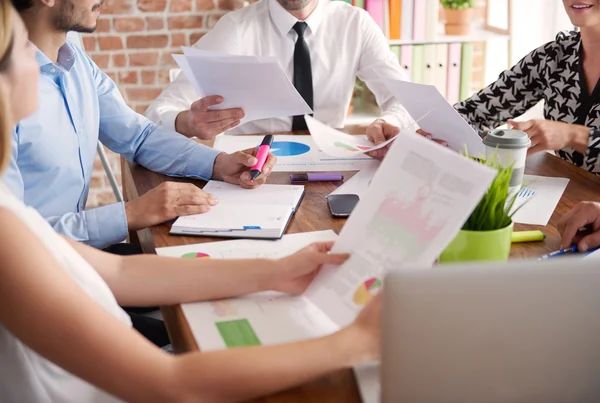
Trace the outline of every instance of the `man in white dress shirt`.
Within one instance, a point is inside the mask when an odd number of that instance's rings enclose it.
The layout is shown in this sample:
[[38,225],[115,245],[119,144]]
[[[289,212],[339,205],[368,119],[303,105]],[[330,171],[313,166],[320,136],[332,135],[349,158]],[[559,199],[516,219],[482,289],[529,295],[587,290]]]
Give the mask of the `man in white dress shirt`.
[[[367,12],[341,1],[321,0],[263,0],[227,14],[220,19],[214,28],[198,41],[194,46],[199,49],[239,55],[276,56],[287,75],[314,111],[315,118],[333,127],[343,127],[357,75],[374,93],[382,112],[381,116],[369,126],[369,137],[376,138],[385,131],[398,131],[397,127],[410,125],[413,121],[403,107],[395,99],[378,77],[377,71],[387,77],[408,80],[395,55],[391,52],[386,38],[379,27]],[[238,109],[208,111],[208,106],[214,105],[218,94],[199,100],[195,89],[183,73],[163,92],[146,111],[146,116],[158,123],[187,136],[209,139],[227,129],[229,134],[287,131],[303,126],[298,118],[284,117],[254,121],[238,126],[244,111]]]

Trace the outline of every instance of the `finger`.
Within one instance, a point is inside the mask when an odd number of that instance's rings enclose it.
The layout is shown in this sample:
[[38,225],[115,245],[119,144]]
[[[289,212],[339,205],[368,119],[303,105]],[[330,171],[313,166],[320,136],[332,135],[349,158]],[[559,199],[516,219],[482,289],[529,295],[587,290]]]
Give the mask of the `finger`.
[[581,210],[581,214],[573,215],[565,224],[562,233],[562,239],[561,244],[562,248],[567,248],[572,245],[575,237],[581,228],[593,222],[594,222],[594,218],[592,218],[583,214]]
[[242,187],[248,189],[252,189],[256,188],[260,186],[266,182],[266,178],[263,176],[261,179],[260,177],[253,180],[250,177],[249,172],[246,171],[241,174],[238,179],[238,184]]
[[[254,156],[258,149],[251,149],[249,150],[239,151],[232,154],[233,160],[235,164],[251,167],[255,165],[258,162],[255,156]],[[252,152],[251,150],[257,150]]]
[[600,231],[597,231],[589,235],[585,236],[579,241],[578,246],[578,250],[581,252],[586,252],[590,250],[599,246],[600,246]]
[[535,120],[531,120],[520,122],[519,122],[512,120],[508,120],[508,122],[513,128],[517,130],[526,131],[532,129],[535,123]]
[[211,208],[209,205],[203,204],[205,205],[177,205],[172,207],[173,212],[175,217],[191,215],[198,214],[203,214],[209,212]]
[[378,144],[385,141],[385,136],[382,127],[380,123],[370,125],[367,129],[367,136],[368,140],[377,145]]
[[205,122],[212,122],[223,123],[223,121],[227,121],[227,124],[231,124],[233,121],[242,119],[244,115],[243,109],[239,108],[231,108],[233,109],[212,110],[208,111],[203,114]]
[[538,144],[532,147],[531,147],[527,150],[527,154],[528,156],[533,155],[539,152],[544,151],[546,147],[545,148],[543,144]]
[[175,200],[173,202],[174,205],[184,206],[187,205],[205,205],[214,206],[219,203],[218,199],[212,195],[204,193],[201,194],[193,192],[195,193],[183,193]]
[[220,96],[207,96],[196,101],[191,105],[190,110],[194,112],[203,112],[207,111],[210,106],[217,105],[223,102],[223,98]]
[[449,147],[449,145],[446,141],[438,139],[431,139],[435,142],[445,147]]
[[237,120],[233,122],[225,127],[222,128],[221,131],[224,132],[228,130],[232,129],[236,127],[241,124],[240,120]]
[[419,129],[415,132],[418,134],[422,136],[428,138],[426,139],[431,139],[433,138],[431,134],[431,133],[425,131],[421,129]]
[[339,265],[345,262],[350,256],[349,254],[345,253],[335,253],[337,254],[329,253],[328,254],[322,253],[318,253],[315,258],[319,265],[328,264]]
[[324,242],[316,242],[309,245],[309,248],[322,253],[328,253],[332,248],[335,243],[335,241],[326,241]]
[[374,151],[373,151],[365,153],[366,155],[370,157],[378,160],[382,160],[385,156],[385,152],[379,152],[382,150],[376,150]]

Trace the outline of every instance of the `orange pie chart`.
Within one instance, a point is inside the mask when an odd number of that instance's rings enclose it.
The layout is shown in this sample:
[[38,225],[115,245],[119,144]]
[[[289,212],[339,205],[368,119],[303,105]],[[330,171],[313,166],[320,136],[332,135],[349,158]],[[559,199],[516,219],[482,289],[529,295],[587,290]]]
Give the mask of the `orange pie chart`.
[[378,291],[382,286],[382,281],[374,277],[367,280],[363,283],[359,285],[355,292],[353,296],[353,301],[356,305],[361,306],[366,305],[376,295]]

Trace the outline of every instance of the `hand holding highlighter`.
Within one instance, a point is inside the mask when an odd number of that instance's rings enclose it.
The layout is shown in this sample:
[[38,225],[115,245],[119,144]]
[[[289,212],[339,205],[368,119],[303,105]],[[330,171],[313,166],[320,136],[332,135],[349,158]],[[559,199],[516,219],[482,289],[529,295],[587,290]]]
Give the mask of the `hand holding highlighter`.
[[255,180],[262,172],[263,166],[266,161],[270,151],[273,140],[274,135],[266,135],[263,140],[261,144],[257,153],[257,163],[251,168],[249,173],[250,175],[251,182]]

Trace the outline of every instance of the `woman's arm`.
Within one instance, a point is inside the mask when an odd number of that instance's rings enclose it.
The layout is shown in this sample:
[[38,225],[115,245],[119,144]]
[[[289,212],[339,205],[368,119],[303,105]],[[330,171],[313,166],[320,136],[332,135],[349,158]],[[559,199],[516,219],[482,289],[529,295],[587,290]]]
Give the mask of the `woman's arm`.
[[505,124],[507,120],[516,118],[524,113],[536,104],[542,99],[545,88],[544,73],[546,62],[547,53],[555,46],[555,42],[550,42],[527,55],[512,68],[501,73],[497,81],[489,85],[467,99],[454,105],[454,107],[474,128],[481,135],[487,130]]
[[[311,380],[333,370],[353,365],[377,355],[379,346],[379,297],[374,301],[352,326],[333,335],[315,340],[273,347],[239,348],[219,352],[186,354],[179,356],[171,356],[156,348],[136,332],[119,321],[91,299],[71,278],[35,236],[10,212],[0,209],[0,254],[3,258],[0,267],[0,321],[12,334],[38,353],[66,370],[120,398],[132,402],[187,402],[238,401],[283,389]],[[31,250],[36,250],[35,255],[27,252]]]
[[147,255],[140,255],[123,257],[112,255],[92,248],[86,245],[68,240],[73,247],[97,270],[111,289],[117,300],[123,306],[143,306],[166,305],[224,298],[262,291],[271,290],[293,293],[302,293],[323,264],[342,264],[347,258],[348,254],[328,254],[333,242],[315,243],[288,257],[276,260],[266,259],[185,259]]

